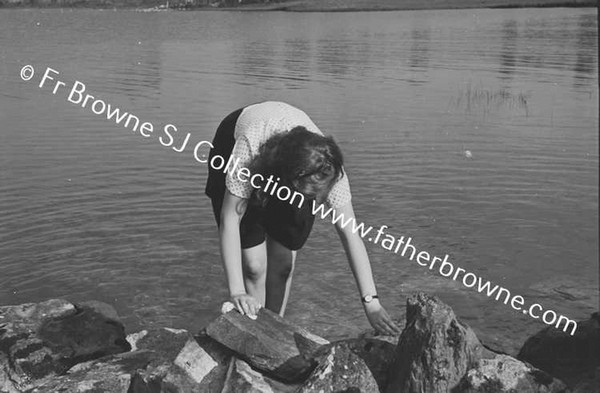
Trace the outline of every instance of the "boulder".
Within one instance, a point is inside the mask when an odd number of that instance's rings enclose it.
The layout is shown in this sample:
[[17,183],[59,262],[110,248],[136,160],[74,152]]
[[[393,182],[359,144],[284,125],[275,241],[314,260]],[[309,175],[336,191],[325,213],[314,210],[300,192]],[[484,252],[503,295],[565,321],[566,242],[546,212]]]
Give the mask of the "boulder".
[[18,384],[19,381],[14,381],[11,376],[12,372],[9,365],[8,357],[4,353],[0,352],[0,392],[5,393],[19,393]]
[[108,355],[128,351],[130,347],[125,338],[124,326],[115,318],[116,312],[108,305],[101,303],[75,305],[64,300],[54,299],[39,303],[30,303],[21,305],[0,307],[0,363],[0,391],[23,391],[35,385],[35,381],[50,376],[62,374],[75,364]]
[[174,365],[192,379],[200,389],[201,392],[210,392],[221,391],[223,387],[229,363],[233,353],[227,348],[205,335],[201,334],[192,340],[188,340],[185,347],[180,351],[174,361]]
[[228,367],[232,354],[230,350],[204,335],[193,337],[186,331],[166,328],[154,329],[139,340],[136,344],[138,351],[151,350],[157,353],[155,359],[144,370],[137,370],[132,386],[133,391],[145,392],[144,388],[150,389],[160,387],[162,391],[187,393],[192,392],[205,393],[218,392],[222,390]]
[[452,390],[453,393],[563,393],[567,391],[566,385],[561,381],[554,378],[548,374],[542,371],[506,355],[498,355],[492,359],[481,359],[478,363],[477,367],[468,371],[463,378],[457,387]]
[[492,353],[483,347],[474,333],[469,326],[461,322],[455,315],[452,309],[437,298],[422,293],[410,297],[407,301],[407,317],[406,326],[400,337],[396,352],[388,373],[389,382],[385,393],[419,393],[423,392],[434,393],[448,392],[457,385],[467,370],[476,367],[478,361],[483,357],[493,357]]
[[571,335],[571,331],[565,332],[552,326],[545,328],[527,340],[517,355],[517,359],[525,361],[540,369],[561,379],[571,386],[575,386],[581,380],[594,378],[595,371],[600,365],[600,313],[594,313],[590,319],[578,322],[575,334]]
[[44,383],[26,392],[35,393],[48,393],[52,392],[71,393],[94,393],[98,392],[113,393],[130,393],[147,392],[144,388],[149,385],[138,376],[139,370],[143,370],[156,359],[157,353],[150,351],[144,350],[113,355],[100,360],[91,361],[74,366],[67,374],[47,379]]
[[600,367],[598,367],[595,372],[593,377],[586,378],[578,382],[573,389],[572,393],[600,393]]
[[141,393],[152,392],[189,393],[199,393],[220,392],[223,386],[231,351],[206,336],[193,337],[188,331],[165,328],[158,328],[129,335],[128,339],[137,350],[75,365],[64,375],[45,382],[35,391],[44,392],[53,392],[57,391],[74,392]]
[[356,355],[361,358],[369,369],[376,381],[380,391],[384,391],[387,386],[388,374],[388,370],[394,357],[396,347],[387,340],[389,336],[377,336],[377,338],[368,338],[364,337],[355,339],[350,339],[337,341],[330,345],[346,346]]
[[363,359],[355,353],[355,348],[351,348],[352,345],[346,341],[341,341],[328,346],[326,353],[319,357],[319,364],[304,383],[298,391],[298,393],[340,393],[344,392],[367,393],[372,393],[381,391],[371,371]]
[[255,320],[241,314],[234,310],[221,315],[206,328],[206,334],[235,352],[253,367],[281,381],[294,383],[306,377],[317,364],[311,357],[322,346],[329,342],[305,330],[286,321],[278,315],[262,307]]
[[296,392],[299,386],[296,384],[285,384],[272,379],[251,368],[248,363],[234,356],[231,361],[224,387],[221,393],[289,393]]

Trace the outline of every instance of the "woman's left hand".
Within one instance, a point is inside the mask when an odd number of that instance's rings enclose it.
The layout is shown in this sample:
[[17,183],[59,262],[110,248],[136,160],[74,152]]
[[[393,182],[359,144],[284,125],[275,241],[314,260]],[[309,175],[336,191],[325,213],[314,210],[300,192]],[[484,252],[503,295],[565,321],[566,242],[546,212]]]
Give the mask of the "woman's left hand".
[[380,305],[378,301],[374,301],[365,305],[365,312],[368,319],[372,327],[379,333],[383,335],[395,335],[400,334],[400,329],[397,325],[392,319],[384,308]]

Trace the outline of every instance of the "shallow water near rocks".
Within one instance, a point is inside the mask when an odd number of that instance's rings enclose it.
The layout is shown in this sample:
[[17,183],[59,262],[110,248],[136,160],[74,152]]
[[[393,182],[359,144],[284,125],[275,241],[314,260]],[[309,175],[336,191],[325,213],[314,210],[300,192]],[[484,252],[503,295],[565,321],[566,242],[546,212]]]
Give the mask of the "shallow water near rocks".
[[[179,128],[178,147],[190,131],[192,144],[211,137],[220,120],[233,109],[262,100],[284,100],[304,109],[325,132],[333,134],[344,151],[358,219],[397,237],[409,236],[418,248],[440,256],[523,297],[576,320],[587,318],[598,306],[598,85],[596,9],[545,9],[335,13],[142,12],[89,10],[1,10],[0,24],[0,305],[65,297],[73,301],[95,299],[114,304],[130,332],[144,326],[167,326],[197,330],[217,315],[226,294],[212,212],[203,192],[207,168],[194,160],[192,147],[179,153],[159,144],[158,131],[168,123]],[[407,296],[419,290],[438,295],[486,341],[512,353],[545,324],[368,242],[372,264],[382,302],[394,316],[402,315]],[[330,226],[319,222],[304,250],[299,254],[287,317],[329,339],[353,335],[369,327],[341,246]],[[154,124],[157,133],[148,139],[67,101],[67,92],[36,87],[46,66],[59,71],[58,80],[84,82],[89,93]],[[20,80],[19,71],[24,64],[34,65],[37,75],[30,83]]]

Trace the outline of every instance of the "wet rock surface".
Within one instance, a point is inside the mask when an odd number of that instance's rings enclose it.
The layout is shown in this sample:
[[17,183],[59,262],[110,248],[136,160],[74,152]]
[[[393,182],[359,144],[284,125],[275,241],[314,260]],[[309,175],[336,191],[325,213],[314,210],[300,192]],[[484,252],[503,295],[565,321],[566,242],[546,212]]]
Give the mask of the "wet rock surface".
[[588,320],[578,321],[575,333],[571,335],[572,329],[568,329],[566,332],[552,327],[545,328],[527,340],[519,352],[516,358],[530,363],[534,366],[556,376],[572,386],[582,379],[593,379],[596,371],[600,364],[600,313],[594,313]]

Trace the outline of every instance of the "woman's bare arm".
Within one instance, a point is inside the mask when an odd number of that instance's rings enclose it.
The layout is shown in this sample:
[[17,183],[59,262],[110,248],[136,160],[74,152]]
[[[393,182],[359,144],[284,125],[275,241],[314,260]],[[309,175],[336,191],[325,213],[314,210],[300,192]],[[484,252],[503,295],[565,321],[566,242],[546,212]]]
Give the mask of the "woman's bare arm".
[[[352,231],[352,223],[343,228],[341,223],[355,217],[352,205],[350,202],[342,207],[336,209],[336,215],[344,214],[344,218],[336,223],[336,229],[345,250],[348,260],[350,266],[356,281],[361,297],[368,295],[374,295],[377,293],[373,277],[371,266],[365,245],[359,234]],[[399,334],[399,329],[377,299],[373,299],[370,303],[363,303],[364,309],[368,319],[372,326],[381,333],[386,334]]]
[[231,194],[227,189],[223,202],[221,211],[219,232],[220,242],[220,249],[229,290],[230,298],[240,313],[251,315],[255,315],[260,307],[259,302],[251,296],[246,293],[244,281],[242,262],[242,254],[240,236],[240,222],[246,210],[247,200]]

